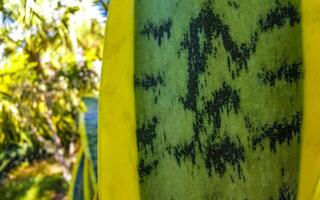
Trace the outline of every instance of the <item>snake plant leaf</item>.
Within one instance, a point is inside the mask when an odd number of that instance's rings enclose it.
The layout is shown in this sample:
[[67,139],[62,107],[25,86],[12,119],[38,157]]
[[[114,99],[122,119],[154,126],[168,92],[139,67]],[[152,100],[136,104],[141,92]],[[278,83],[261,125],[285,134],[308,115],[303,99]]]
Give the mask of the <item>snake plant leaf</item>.
[[[319,52],[319,47],[315,47],[314,42],[319,43],[317,19],[312,17],[319,9],[319,4],[314,1],[286,0],[282,1],[276,0],[265,1],[259,0],[169,0],[157,1],[139,0],[111,1],[105,43],[99,110],[99,199],[185,200],[212,199],[297,199],[310,199],[315,192],[320,173],[318,160],[314,161],[318,154],[315,147],[319,145],[319,132],[315,125],[319,117],[319,93],[315,91],[315,84],[319,78],[318,62],[315,58]],[[314,168],[307,169],[314,162]]]

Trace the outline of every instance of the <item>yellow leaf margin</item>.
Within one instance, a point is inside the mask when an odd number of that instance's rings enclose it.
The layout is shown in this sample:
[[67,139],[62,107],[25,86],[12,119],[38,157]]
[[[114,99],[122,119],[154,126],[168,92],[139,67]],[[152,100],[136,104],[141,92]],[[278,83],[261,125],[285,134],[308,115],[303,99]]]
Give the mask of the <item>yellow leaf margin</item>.
[[139,188],[137,170],[136,125],[133,81],[134,73],[134,0],[112,0],[110,4],[104,47],[102,78],[99,101],[99,112],[98,131],[99,135],[98,144],[98,167],[99,200],[139,200]]
[[320,171],[320,0],[303,0],[302,3],[303,34],[304,62],[305,69],[304,78],[304,119],[302,135],[300,170],[299,190],[298,199],[301,200],[320,200],[320,187],[319,183]]

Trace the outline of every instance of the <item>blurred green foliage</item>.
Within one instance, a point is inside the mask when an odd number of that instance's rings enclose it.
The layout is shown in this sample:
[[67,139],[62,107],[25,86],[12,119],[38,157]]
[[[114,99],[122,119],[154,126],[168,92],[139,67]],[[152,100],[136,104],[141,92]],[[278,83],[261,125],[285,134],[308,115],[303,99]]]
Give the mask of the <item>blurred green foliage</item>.
[[26,200],[63,199],[66,195],[68,184],[61,174],[61,168],[55,163],[49,160],[50,161],[34,163],[34,164],[30,166],[21,166],[15,170],[10,174],[10,178],[5,180],[0,183],[0,192],[2,200]]
[[101,1],[88,0],[84,1],[76,0],[0,0],[0,58],[0,178],[5,176],[12,168],[24,162],[29,162],[35,159],[47,158],[51,156],[58,162],[66,168],[66,174],[70,173],[74,155],[79,142],[78,113],[84,111],[85,107],[81,99],[84,95],[97,93],[99,78],[98,72],[102,57],[104,25],[107,5],[106,1]]

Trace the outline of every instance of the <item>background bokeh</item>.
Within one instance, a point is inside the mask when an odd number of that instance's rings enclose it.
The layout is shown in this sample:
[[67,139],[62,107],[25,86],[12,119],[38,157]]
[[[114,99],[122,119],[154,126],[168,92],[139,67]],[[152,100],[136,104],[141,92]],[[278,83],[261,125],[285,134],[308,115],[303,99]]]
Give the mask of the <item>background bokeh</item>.
[[72,178],[72,169],[76,162],[78,152],[81,146],[79,123],[79,113],[86,111],[82,98],[89,95],[93,96],[97,95],[102,56],[104,27],[107,16],[108,0],[0,0],[0,139],[0,194],[2,200],[29,199],[68,199],[68,191]]

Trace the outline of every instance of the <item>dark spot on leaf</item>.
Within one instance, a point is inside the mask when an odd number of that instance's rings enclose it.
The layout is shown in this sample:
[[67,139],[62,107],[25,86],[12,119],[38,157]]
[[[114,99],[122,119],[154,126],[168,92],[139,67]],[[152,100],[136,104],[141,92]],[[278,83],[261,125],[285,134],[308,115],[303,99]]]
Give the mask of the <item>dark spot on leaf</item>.
[[135,88],[137,87],[141,87],[147,90],[151,88],[157,87],[158,85],[163,86],[165,85],[164,81],[163,76],[159,74],[157,75],[150,75],[146,74],[140,79],[136,77],[135,76],[134,83]]
[[219,142],[214,138],[209,139],[208,142],[206,149],[205,163],[210,177],[212,173],[212,169],[221,176],[226,172],[227,168],[228,165],[232,166],[235,170],[237,170],[239,177],[243,176],[241,165],[241,162],[245,162],[245,154],[244,147],[241,143],[239,137],[237,142],[231,140],[231,138],[227,135],[225,135],[223,139]]
[[158,119],[155,115],[152,119],[153,120],[146,123],[143,123],[141,127],[138,128],[136,132],[137,134],[138,150],[140,151],[145,150],[143,151],[148,152],[148,148],[149,150],[150,148],[151,152],[154,152],[154,147],[153,142],[154,140],[157,136],[156,131],[156,127],[158,123]]
[[279,191],[279,195],[278,200],[292,200],[297,199],[297,193],[296,189],[297,190],[295,186],[287,184],[283,184],[280,188]]
[[236,9],[238,9],[240,7],[239,4],[234,1],[230,0],[228,0],[228,6],[232,7]]
[[285,175],[285,171],[284,168],[281,168],[281,175],[284,176]]
[[287,142],[288,146],[292,140],[293,140],[295,136],[299,137],[302,121],[302,113],[298,112],[292,117],[291,121],[284,119],[280,122],[276,121],[271,124],[267,124],[262,126],[259,131],[260,133],[252,138],[252,146],[255,151],[257,145],[260,144],[261,147],[263,147],[263,142],[264,140],[268,140],[271,152],[276,152],[276,148],[277,144],[281,145],[286,142]]
[[190,144],[178,145],[175,147],[174,148],[174,154],[177,161],[180,166],[180,162],[182,158],[184,162],[188,158],[192,160],[192,164],[195,164],[195,146],[193,140]]
[[159,161],[157,160],[155,160],[149,163],[144,163],[146,162],[142,159],[140,159],[139,163],[138,170],[140,181],[141,182],[145,181],[144,180],[144,177],[150,175],[154,169],[158,166]]
[[285,62],[285,63],[275,70],[267,70],[264,68],[263,68],[261,73],[258,74],[258,78],[265,84],[267,84],[274,87],[276,80],[284,80],[289,83],[291,83],[299,81],[303,74],[302,69],[302,64],[301,62],[297,63],[289,64]]
[[220,128],[221,124],[221,113],[225,111],[228,113],[232,110],[237,114],[240,108],[240,96],[238,91],[233,89],[232,88],[232,87],[225,82],[223,82],[222,87],[214,92],[213,95],[213,99],[207,102],[205,106],[205,112],[208,116],[209,117],[209,121],[212,122],[215,127],[216,128]]
[[259,21],[259,25],[262,31],[265,32],[274,28],[275,27],[279,27],[283,26],[286,23],[287,19],[291,26],[293,26],[296,24],[300,23],[300,17],[301,19],[299,12],[297,8],[289,3],[288,5],[284,6],[278,5],[275,9],[270,11],[267,15],[266,19],[262,19]]
[[159,25],[156,25],[151,22],[147,22],[144,26],[142,31],[140,31],[140,34],[149,38],[150,40],[150,36],[153,36],[154,39],[158,41],[158,45],[161,46],[163,37],[164,37],[166,33],[167,37],[168,40],[171,36],[171,33],[172,21],[170,18],[168,19]]

